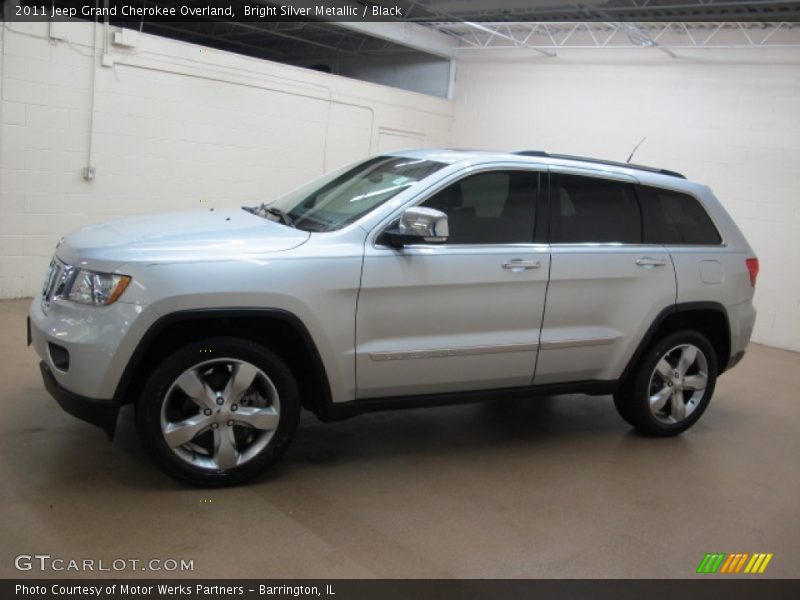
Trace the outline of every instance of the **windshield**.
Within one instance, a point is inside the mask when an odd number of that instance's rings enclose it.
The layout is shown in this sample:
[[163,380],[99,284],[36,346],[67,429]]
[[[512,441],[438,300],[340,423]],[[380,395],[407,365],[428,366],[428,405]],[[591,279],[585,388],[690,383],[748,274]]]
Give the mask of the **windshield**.
[[248,210],[262,216],[307,231],[321,232],[337,230],[353,222],[414,184],[445,166],[446,164],[427,160],[388,156],[382,156],[340,169],[324,176],[271,202]]

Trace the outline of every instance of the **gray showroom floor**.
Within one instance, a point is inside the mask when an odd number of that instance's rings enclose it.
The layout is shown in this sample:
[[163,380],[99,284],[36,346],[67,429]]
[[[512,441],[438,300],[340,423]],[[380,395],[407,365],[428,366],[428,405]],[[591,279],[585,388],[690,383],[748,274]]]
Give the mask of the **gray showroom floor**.
[[194,559],[195,577],[690,577],[706,552],[774,552],[765,576],[797,577],[800,552],[800,385],[800,355],[753,344],[742,364],[721,379],[709,411],[691,431],[677,439],[653,440],[634,435],[615,412],[610,397],[571,396],[378,414],[326,426],[305,415],[294,443],[278,468],[246,487],[209,491],[180,487],[149,465],[136,440],[131,411],[122,414],[117,437],[111,444],[100,431],[63,413],[41,386],[34,351],[25,347],[24,318],[28,301],[0,301],[0,405],[0,501],[0,577],[19,576],[13,565],[15,555],[40,553],[65,558],[179,558]]

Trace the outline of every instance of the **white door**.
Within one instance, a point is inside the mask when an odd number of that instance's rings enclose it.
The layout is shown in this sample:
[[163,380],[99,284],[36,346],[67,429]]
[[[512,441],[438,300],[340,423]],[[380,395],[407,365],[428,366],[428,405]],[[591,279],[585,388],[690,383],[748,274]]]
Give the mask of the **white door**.
[[356,320],[356,363],[358,398],[368,398],[496,388],[529,385],[533,376],[549,268],[548,245],[533,243],[539,173],[525,170],[501,170],[468,175],[436,192],[420,205],[440,209],[448,214],[450,231],[449,243],[438,245],[416,245],[397,250],[378,244],[367,243]]

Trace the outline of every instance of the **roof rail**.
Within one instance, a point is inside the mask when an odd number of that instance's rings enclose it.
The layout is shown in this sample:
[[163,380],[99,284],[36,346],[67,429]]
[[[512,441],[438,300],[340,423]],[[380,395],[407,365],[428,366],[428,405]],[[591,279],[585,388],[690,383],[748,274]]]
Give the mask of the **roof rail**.
[[513,152],[515,155],[534,157],[542,157],[578,161],[632,169],[686,179],[686,177],[680,173],[674,171],[635,164],[626,163],[595,158],[570,155],[549,153],[541,150],[525,150]]

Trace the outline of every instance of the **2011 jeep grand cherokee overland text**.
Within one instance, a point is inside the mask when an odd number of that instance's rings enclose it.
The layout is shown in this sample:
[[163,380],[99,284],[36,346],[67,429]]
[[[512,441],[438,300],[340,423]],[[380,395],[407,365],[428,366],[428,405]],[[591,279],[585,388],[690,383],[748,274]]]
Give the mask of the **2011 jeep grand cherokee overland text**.
[[425,149],[392,153],[345,167],[269,203],[237,210],[138,217],[87,227],[65,237],[57,248],[40,295],[30,307],[29,337],[40,357],[44,385],[66,411],[113,434],[120,405],[134,403],[140,440],[156,464],[174,478],[191,484],[220,485],[245,481],[279,459],[293,437],[303,407],[327,422],[368,411],[543,393],[613,394],[618,413],[638,430],[656,436],[672,436],[689,428],[707,408],[718,375],[741,360],[756,318],[752,300],[759,263],[742,234],[709,189],[668,171],[537,152],[495,153]]

